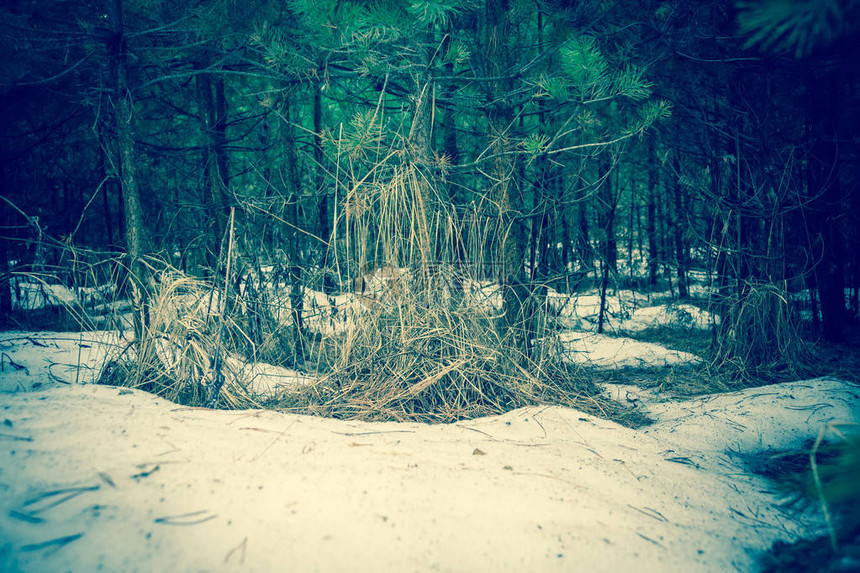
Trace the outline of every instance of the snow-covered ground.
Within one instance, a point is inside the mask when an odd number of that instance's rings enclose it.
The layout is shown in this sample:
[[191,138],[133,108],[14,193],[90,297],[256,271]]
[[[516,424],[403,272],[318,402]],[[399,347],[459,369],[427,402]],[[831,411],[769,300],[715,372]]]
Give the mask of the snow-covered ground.
[[789,540],[822,526],[814,517],[799,521],[781,509],[767,482],[749,472],[740,454],[799,446],[831,421],[860,421],[860,391],[837,380],[819,379],[688,400],[650,404],[658,423],[637,431],[563,407],[529,407],[498,416],[445,425],[349,422],[266,411],[217,411],[179,406],[143,392],[108,386],[46,383],[46,390],[0,394],[0,506],[0,571],[620,571],[751,571],[758,557],[776,538]]
[[[0,334],[0,392],[11,392],[35,390],[49,385],[96,382],[105,364],[125,351],[132,336],[132,332],[102,331],[75,333],[51,332],[27,332],[9,331]],[[240,383],[260,399],[272,397],[297,386],[311,383],[313,379],[294,370],[263,363],[253,363],[229,355],[224,362],[224,372],[229,382]],[[162,349],[161,340],[156,340],[156,348],[167,365],[173,359],[169,352]]]
[[[820,531],[823,524],[816,513],[799,516],[784,512],[770,485],[746,466],[751,454],[799,447],[832,422],[860,422],[860,389],[841,380],[818,379],[676,401],[652,389],[609,384],[605,390],[619,402],[644,410],[657,422],[638,431],[568,408],[547,405],[522,408],[503,415],[443,425],[351,422],[266,411],[218,411],[180,406],[141,391],[93,384],[103,364],[127,346],[129,333],[102,331],[81,333],[3,332],[0,340],[0,571],[646,571],[750,571],[771,543]],[[551,293],[548,300],[571,328],[560,332],[560,346],[569,360],[599,368],[694,366],[702,359],[656,345],[593,332],[599,300],[593,292],[572,298]],[[651,302],[636,293],[621,292],[610,300],[609,332],[637,331],[656,326],[685,329],[707,328],[715,318],[694,306]],[[352,293],[332,297],[306,290],[305,308],[316,331],[331,333],[349,327],[368,307]],[[314,380],[298,372],[230,357],[226,369],[263,396]],[[496,287],[476,284],[468,290],[476,305],[497,308],[501,302]]]
[[[693,305],[672,303],[669,293],[656,294],[649,298],[632,290],[620,290],[607,297],[604,319],[604,328],[609,332],[635,332],[655,327],[666,327],[678,329],[707,329],[718,321],[718,317]],[[566,328],[581,331],[596,331],[599,318],[600,296],[597,291],[593,291],[571,295],[556,292],[550,289],[547,296],[548,303],[558,313],[560,321]],[[663,301],[660,305],[655,301]]]
[[101,304],[114,294],[115,289],[112,284],[100,288],[86,287],[69,287],[59,284],[52,284],[44,281],[20,280],[13,280],[12,289],[12,301],[15,308],[26,310],[30,310],[59,305],[90,305]]
[[111,355],[117,355],[132,333],[114,331],[74,332],[30,332],[8,331],[0,333],[0,392],[12,392],[36,390],[47,385],[96,382],[102,368]]
[[566,358],[572,362],[601,369],[616,369],[630,367],[647,367],[697,365],[702,363],[701,358],[689,353],[671,350],[657,344],[642,342],[623,337],[611,337],[603,334],[568,331],[560,333],[559,338],[564,349]]

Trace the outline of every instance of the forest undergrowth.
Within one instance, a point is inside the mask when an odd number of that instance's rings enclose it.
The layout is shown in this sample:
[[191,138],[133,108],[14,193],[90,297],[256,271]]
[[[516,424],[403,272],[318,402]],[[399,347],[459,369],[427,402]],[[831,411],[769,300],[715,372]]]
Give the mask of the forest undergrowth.
[[[539,293],[526,293],[515,329],[506,320],[465,266],[435,265],[433,277],[409,266],[387,277],[377,269],[360,276],[367,290],[356,292],[354,287],[333,295],[306,289],[300,329],[296,323],[288,279],[272,268],[244,263],[229,281],[226,297],[214,281],[186,275],[165,262],[151,259],[153,291],[147,299],[147,337],[129,343],[107,363],[99,379],[102,383],[139,388],[189,406],[213,406],[213,387],[220,380],[216,406],[227,408],[268,408],[351,419],[443,422],[499,413],[530,404],[562,404],[630,425],[641,425],[647,419],[603,397],[597,383],[630,383],[678,396],[719,392],[831,373],[856,381],[850,354],[805,339],[801,321],[784,293],[772,287],[750,288],[743,305],[726,300],[725,320],[710,330],[658,327],[618,334],[703,357],[707,367],[637,368],[603,371],[569,363],[556,341],[561,328],[556,309]],[[73,273],[47,272],[39,288],[50,290],[62,278],[77,285],[78,297],[61,305],[47,305],[36,311],[19,311],[14,327],[62,330],[129,326],[129,287],[115,282],[126,275],[118,258],[113,264],[78,265]],[[264,396],[254,388],[255,370],[249,365],[260,362],[300,370],[317,380]]]

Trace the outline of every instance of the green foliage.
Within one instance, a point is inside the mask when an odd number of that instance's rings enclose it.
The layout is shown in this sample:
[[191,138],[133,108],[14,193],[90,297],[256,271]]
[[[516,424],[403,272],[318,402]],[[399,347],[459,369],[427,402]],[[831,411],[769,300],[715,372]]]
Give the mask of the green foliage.
[[571,83],[575,92],[583,100],[600,98],[606,95],[611,84],[610,69],[598,46],[595,38],[587,35],[581,35],[570,39],[561,46],[559,53],[561,68],[567,78]]
[[372,32],[364,37],[375,42],[397,41],[408,35],[408,29],[413,22],[404,9],[402,3],[396,2],[377,2],[367,7],[366,30]]
[[461,14],[471,3],[463,0],[412,0],[408,2],[407,11],[419,24],[426,25],[437,26],[442,28],[446,28],[450,26],[454,18]]
[[521,143],[523,149],[528,155],[535,156],[544,152],[545,152],[550,141],[546,135],[538,133],[533,133],[526,137]]
[[317,66],[291,39],[282,27],[272,27],[265,23],[249,36],[251,44],[262,51],[265,63],[272,67],[285,76],[292,76],[307,77],[313,75],[316,71]]
[[643,71],[635,66],[628,65],[615,77],[613,89],[613,93],[630,99],[634,101],[641,101],[650,97],[653,84],[645,80]]
[[559,100],[564,100],[570,98],[569,82],[558,76],[549,76],[544,74],[536,80],[535,98],[543,98],[547,97]]
[[638,110],[638,116],[623,127],[621,131],[622,136],[626,137],[641,134],[652,126],[658,121],[666,119],[671,116],[671,105],[666,100],[651,100],[644,103]]
[[858,7],[852,0],[760,0],[738,2],[738,22],[741,33],[748,36],[747,47],[757,46],[766,51],[792,51],[797,59],[806,56],[819,46],[826,46],[845,34],[855,25]]
[[465,64],[469,59],[471,54],[469,47],[464,42],[454,39],[448,44],[448,48],[444,54],[443,61],[450,64],[459,65]]

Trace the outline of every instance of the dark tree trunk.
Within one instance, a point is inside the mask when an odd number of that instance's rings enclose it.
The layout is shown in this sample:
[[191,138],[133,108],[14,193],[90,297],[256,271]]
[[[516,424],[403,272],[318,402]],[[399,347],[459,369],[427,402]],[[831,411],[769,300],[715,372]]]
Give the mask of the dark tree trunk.
[[686,240],[688,221],[686,210],[687,201],[686,192],[679,179],[681,175],[679,153],[676,139],[676,148],[673,152],[673,171],[671,175],[673,179],[674,203],[675,215],[674,236],[677,267],[678,289],[680,299],[686,299],[689,295],[687,278],[688,256],[688,248]]
[[[204,123],[205,141],[203,152],[203,167],[207,201],[211,206],[214,229],[209,239],[211,260],[211,265],[218,256],[221,242],[224,238],[228,222],[229,210],[228,188],[229,178],[226,149],[226,115],[227,109],[223,78],[219,75],[212,78],[204,72],[196,75],[198,89],[201,115]],[[207,67],[209,61],[204,61],[203,69]]]
[[113,97],[118,155],[116,163],[121,171],[121,180],[123,203],[123,210],[125,217],[125,238],[131,276],[137,287],[134,291],[134,326],[136,339],[141,340],[145,337],[148,324],[149,298],[149,284],[147,267],[142,263],[142,257],[150,251],[148,236],[145,227],[136,167],[136,157],[134,148],[133,127],[134,116],[131,95],[128,83],[126,44],[124,32],[121,0],[108,0],[107,5],[108,22],[112,32],[108,46],[114,89]]
[[313,127],[314,133],[313,144],[314,172],[314,184],[315,192],[318,198],[318,214],[319,236],[325,242],[322,246],[323,251],[320,264],[323,270],[323,291],[327,294],[333,293],[336,288],[336,284],[328,268],[329,264],[328,260],[330,247],[329,243],[332,233],[332,221],[329,211],[329,193],[325,186],[325,174],[324,155],[322,143],[323,130],[322,111],[322,85],[320,81],[314,85],[313,100]]
[[586,271],[590,275],[593,269],[593,253],[591,247],[589,217],[589,209],[585,194],[580,191],[580,197],[577,203],[577,222],[576,245],[577,257],[580,263],[580,268]]
[[630,180],[631,187],[630,196],[630,200],[628,228],[628,270],[632,285],[632,281],[635,277],[634,266],[634,250],[635,238],[634,233],[637,220],[638,211],[635,206],[637,197],[636,190],[636,182],[635,177]]
[[[9,263],[9,258],[10,254],[7,246],[8,240],[4,237],[0,237],[0,324],[12,312],[11,271]],[[0,157],[0,196],[6,197],[7,190],[6,169],[6,164],[5,157]],[[0,225],[5,226],[9,223],[6,219],[7,206],[4,202],[0,202]]]
[[604,329],[606,310],[606,303],[608,287],[610,276],[610,271],[609,266],[605,260],[601,260],[600,263],[601,274],[600,287],[600,297],[597,332],[601,335],[604,331]]
[[[659,229],[658,233],[659,249],[661,253],[671,253],[670,240],[670,218],[666,201],[663,201],[657,204],[657,218]],[[664,278],[668,281],[670,293],[674,296],[674,283],[672,270],[668,260],[668,255],[661,261]]]
[[599,202],[598,217],[598,223],[602,236],[602,257],[612,272],[617,272],[617,241],[615,229],[615,217],[617,206],[617,198],[612,177],[613,173],[611,159],[604,153],[600,158],[598,176],[600,181],[598,195]]
[[598,317],[598,333],[602,333],[604,328],[606,308],[606,299],[611,273],[617,272],[617,243],[615,231],[615,217],[617,205],[617,196],[614,191],[612,177],[613,171],[610,158],[604,154],[601,158],[599,176],[601,181],[598,196],[600,201],[599,224],[603,233],[602,257],[600,264],[601,273],[600,280],[600,303]]
[[420,205],[416,200],[411,207],[419,223],[414,227],[417,235],[414,239],[421,261],[407,261],[413,265],[417,263],[421,269],[421,278],[425,286],[429,286],[431,268],[441,254],[437,249],[434,238],[430,236],[429,232],[436,206],[430,183],[433,173],[433,151],[432,140],[435,92],[435,86],[431,78],[431,50],[435,50],[435,35],[430,27],[424,30],[417,63],[419,70],[412,75],[414,101],[411,126],[408,137],[413,168],[417,170],[417,184],[420,197]]
[[566,209],[564,208],[559,211],[558,215],[561,228],[561,240],[562,244],[561,259],[561,264],[565,274],[567,274],[573,261],[572,256],[572,250],[570,224],[569,216]]
[[540,234],[542,213],[536,213],[531,216],[530,226],[529,257],[529,279],[533,281],[537,276],[537,258],[538,244],[540,240],[539,236]]
[[102,207],[105,229],[105,233],[106,245],[110,246],[114,244],[114,234],[112,213],[110,205],[110,197],[112,193],[113,183],[113,179],[108,177],[105,162],[104,152],[100,150],[99,163],[99,171],[103,181],[101,193],[102,197]]
[[11,277],[10,267],[8,258],[9,254],[7,248],[7,242],[5,238],[0,238],[0,325],[6,317],[8,317],[12,310]]
[[[499,216],[506,234],[498,252],[504,309],[503,329],[515,339],[526,355],[530,355],[530,340],[533,329],[533,317],[529,311],[531,295],[531,288],[524,274],[524,254],[521,241],[522,227],[518,217],[522,212],[521,195],[514,188],[514,178],[521,168],[515,161],[515,156],[509,153],[513,147],[507,132],[513,119],[513,105],[508,99],[511,89],[510,80],[504,80],[487,86],[486,105],[490,154],[493,158],[490,168],[491,194],[499,210]],[[484,74],[499,76],[511,65],[512,54],[507,50],[507,38],[510,30],[507,0],[486,0],[481,35],[485,69]]]
[[[460,153],[456,128],[456,119],[457,109],[453,103],[452,104],[455,94],[455,86],[454,82],[448,82],[445,86],[443,93],[444,102],[447,104],[441,114],[442,147],[444,155],[446,156],[451,166],[459,165]],[[454,76],[454,63],[448,59],[444,65],[445,75],[452,77]],[[441,48],[444,54],[450,45],[451,41],[451,34],[446,34]]]
[[653,139],[649,139],[649,145],[648,194],[646,231],[648,238],[649,255],[648,257],[649,283],[653,289],[656,287],[659,268],[659,244],[657,218],[657,190],[658,180],[656,150],[656,144]]
[[557,212],[554,200],[547,199],[543,202],[541,222],[541,228],[539,233],[540,247],[538,267],[538,276],[543,279],[549,276],[552,269],[555,267],[554,262],[556,249],[555,226],[555,219],[554,214]]
[[298,166],[297,148],[292,123],[290,102],[286,98],[283,112],[284,116],[288,121],[283,125],[284,133],[283,141],[288,183],[289,187],[286,191],[285,220],[287,221],[286,236],[287,241],[286,250],[288,258],[289,271],[291,312],[296,334],[294,352],[295,362],[300,365],[305,359],[303,309],[304,311],[304,290],[299,243],[299,226],[298,205],[300,198],[299,192],[301,184]]

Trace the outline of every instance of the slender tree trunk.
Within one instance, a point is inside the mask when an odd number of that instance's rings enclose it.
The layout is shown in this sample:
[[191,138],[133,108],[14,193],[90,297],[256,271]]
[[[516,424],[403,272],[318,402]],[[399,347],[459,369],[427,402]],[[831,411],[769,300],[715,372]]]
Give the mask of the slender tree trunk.
[[123,211],[125,215],[125,238],[131,278],[135,285],[133,301],[135,309],[134,316],[135,337],[139,340],[143,340],[148,325],[149,289],[148,273],[141,259],[150,250],[148,237],[144,223],[143,212],[137,175],[133,133],[134,129],[134,115],[131,95],[128,82],[126,43],[123,24],[122,0],[108,0],[107,7],[108,21],[112,32],[108,47],[114,83],[114,97],[113,104],[116,121],[117,144],[118,156],[116,162],[121,172],[121,180],[123,200]]
[[597,195],[599,200],[598,221],[603,240],[601,246],[602,256],[612,272],[617,272],[617,242],[615,230],[615,215],[617,207],[617,197],[613,184],[611,162],[609,157],[604,154],[600,157],[598,177],[600,181],[600,187]]
[[412,77],[414,92],[414,107],[412,111],[412,121],[408,137],[412,166],[416,171],[418,195],[412,205],[413,215],[417,217],[418,223],[415,228],[419,236],[413,238],[417,241],[420,261],[408,261],[413,264],[418,263],[425,286],[429,286],[431,267],[435,263],[434,258],[439,256],[437,245],[431,244],[433,235],[429,227],[434,220],[435,203],[430,184],[432,175],[433,157],[432,139],[434,110],[435,86],[431,77],[431,50],[435,50],[434,33],[430,27],[424,31],[419,50],[419,58],[416,64],[419,69]]
[[[714,264],[717,285],[716,310],[721,320],[719,329],[730,329],[729,310],[730,282],[729,254],[725,243],[728,239],[727,226],[724,220],[726,216],[719,205],[715,205],[713,217],[710,250],[716,250]],[[721,148],[719,132],[714,131],[711,146],[714,151],[709,159],[711,191],[712,198],[724,197],[723,174],[720,162],[716,152]],[[714,329],[714,335],[718,335],[718,330]],[[726,332],[719,335],[725,336]],[[713,105],[716,109],[716,101]]]
[[304,311],[304,289],[302,271],[302,263],[300,255],[298,230],[299,226],[298,205],[300,198],[301,183],[299,174],[297,149],[294,131],[291,122],[291,107],[289,99],[285,99],[284,104],[283,115],[288,121],[283,126],[283,143],[287,174],[287,182],[289,187],[286,191],[285,219],[288,223],[286,230],[288,264],[289,268],[291,313],[296,333],[294,352],[296,364],[304,363],[305,358],[303,309]]
[[573,261],[572,258],[572,252],[571,235],[569,215],[566,209],[562,209],[559,213],[559,218],[561,226],[562,243],[561,262],[566,276],[569,272]]
[[537,255],[540,231],[542,227],[542,213],[536,213],[531,216],[530,227],[529,254],[529,280],[534,281],[537,276]]
[[[670,215],[665,201],[657,204],[657,218],[659,225],[658,235],[660,244],[659,249],[661,253],[671,253],[670,242]],[[670,293],[674,296],[674,282],[672,278],[673,274],[667,256],[661,261],[664,278],[668,281]]]
[[600,279],[600,303],[598,317],[598,333],[602,333],[605,321],[606,303],[606,298],[611,275],[611,272],[617,272],[617,242],[615,234],[615,226],[614,222],[617,204],[617,196],[613,190],[612,173],[610,159],[604,153],[599,162],[600,189],[598,196],[600,201],[599,222],[603,235],[602,255],[600,265],[601,274]]
[[[123,208],[124,203],[121,190],[121,175],[115,162],[118,156],[115,139],[111,134],[117,132],[114,125],[116,118],[114,113],[100,114],[97,126],[97,136],[99,147],[99,172],[104,181],[102,192],[103,212],[107,242],[111,248],[116,248],[124,239]],[[116,215],[111,210],[111,197],[116,197]]]
[[[457,114],[457,109],[453,103],[455,92],[455,86],[454,82],[446,82],[443,92],[443,95],[446,106],[442,109],[441,118],[442,146],[444,155],[446,156],[451,166],[455,166],[459,164],[460,154],[457,132],[456,118]],[[454,77],[454,63],[449,60],[444,63],[445,75],[450,77]],[[447,33],[441,47],[442,54],[447,51],[451,43],[451,35]]]
[[536,166],[535,170],[536,182],[532,189],[534,207],[530,222],[531,230],[529,261],[529,268],[530,280],[534,281],[539,277],[544,277],[548,275],[549,264],[547,244],[549,237],[550,199],[547,186],[548,172],[548,167],[545,155],[535,161]]
[[600,298],[598,318],[598,324],[597,333],[602,334],[604,330],[607,294],[610,275],[610,269],[608,264],[605,260],[601,260],[600,263],[601,276],[600,287]]
[[553,199],[545,199],[542,203],[541,229],[538,235],[540,243],[540,248],[538,260],[538,276],[544,279],[549,276],[554,265],[555,254],[556,250],[555,225],[555,219],[554,214],[558,211]]
[[323,251],[320,264],[323,270],[323,290],[327,295],[335,292],[336,284],[328,269],[329,263],[329,254],[332,231],[332,220],[329,210],[329,193],[325,186],[325,173],[324,156],[322,142],[323,129],[322,112],[322,82],[318,80],[313,89],[313,127],[314,133],[313,144],[314,172],[314,186],[316,195],[319,199],[318,206],[318,221],[320,237],[325,242],[322,247]]
[[0,321],[11,313],[12,309],[11,276],[9,261],[9,254],[7,248],[7,243],[6,239],[0,239]]
[[577,202],[577,222],[576,249],[581,270],[583,268],[589,276],[593,269],[593,253],[591,247],[589,217],[589,208],[585,194],[580,190],[580,197]]
[[631,187],[630,194],[629,219],[628,224],[628,270],[632,285],[632,281],[635,277],[634,268],[634,248],[635,238],[634,233],[636,220],[637,210],[635,206],[637,198],[636,189],[636,182],[635,177],[630,180]]
[[102,209],[105,228],[106,245],[114,245],[114,234],[112,214],[110,204],[110,199],[112,187],[112,179],[108,177],[103,150],[100,150],[98,168],[103,181],[101,193],[102,197]]
[[[4,238],[0,238],[0,322],[12,312],[11,272],[9,261],[10,254],[7,245],[8,241]],[[0,162],[0,196],[7,197],[6,162],[4,157]],[[8,222],[6,219],[7,206],[5,203],[0,206],[0,225],[6,226]]]
[[685,209],[686,203],[686,192],[679,180],[680,172],[680,165],[679,154],[676,140],[676,148],[673,152],[673,171],[672,175],[673,181],[675,217],[674,233],[679,297],[685,300],[689,295],[687,277],[688,255],[687,257],[686,231],[688,223],[687,216]]
[[[502,230],[505,234],[502,240],[499,256],[501,271],[499,276],[503,294],[504,318],[503,325],[508,334],[513,336],[526,355],[530,354],[530,334],[532,330],[532,316],[528,310],[531,293],[524,271],[524,255],[520,238],[522,231],[518,216],[522,213],[521,196],[513,187],[514,176],[520,171],[511,152],[513,145],[508,134],[513,118],[513,106],[507,98],[511,91],[511,80],[503,80],[487,87],[487,118],[489,141],[489,154],[493,157],[490,169],[491,196],[498,207]],[[512,62],[507,45],[510,30],[508,0],[486,0],[482,31],[482,44],[487,75],[503,75]]]
[[[532,282],[538,277],[545,279],[550,273],[551,255],[555,250],[555,243],[553,219],[553,214],[556,210],[557,196],[552,188],[552,165],[545,154],[541,154],[536,161],[536,184],[534,190],[534,205],[535,217],[532,222],[533,230],[537,222],[537,230],[533,234],[533,252],[531,266]],[[539,99],[537,103],[539,127],[542,133],[549,133],[547,122],[549,117],[545,100]],[[543,13],[538,9],[536,16],[536,24],[539,54],[544,52],[544,26]]]
[[658,180],[656,150],[656,144],[653,139],[649,139],[648,150],[649,158],[648,181],[647,218],[646,229],[648,237],[649,256],[648,260],[649,278],[649,283],[653,289],[656,288],[659,268],[659,247],[657,216],[657,190]]
[[[220,244],[225,234],[228,222],[229,210],[229,201],[227,195],[227,189],[229,178],[226,151],[226,103],[223,78],[217,75],[213,80],[206,72],[196,75],[202,119],[204,123],[205,141],[203,152],[203,167],[205,175],[206,194],[211,205],[214,228],[210,241],[211,264],[218,255]],[[208,61],[204,61],[202,68],[208,67]]]

